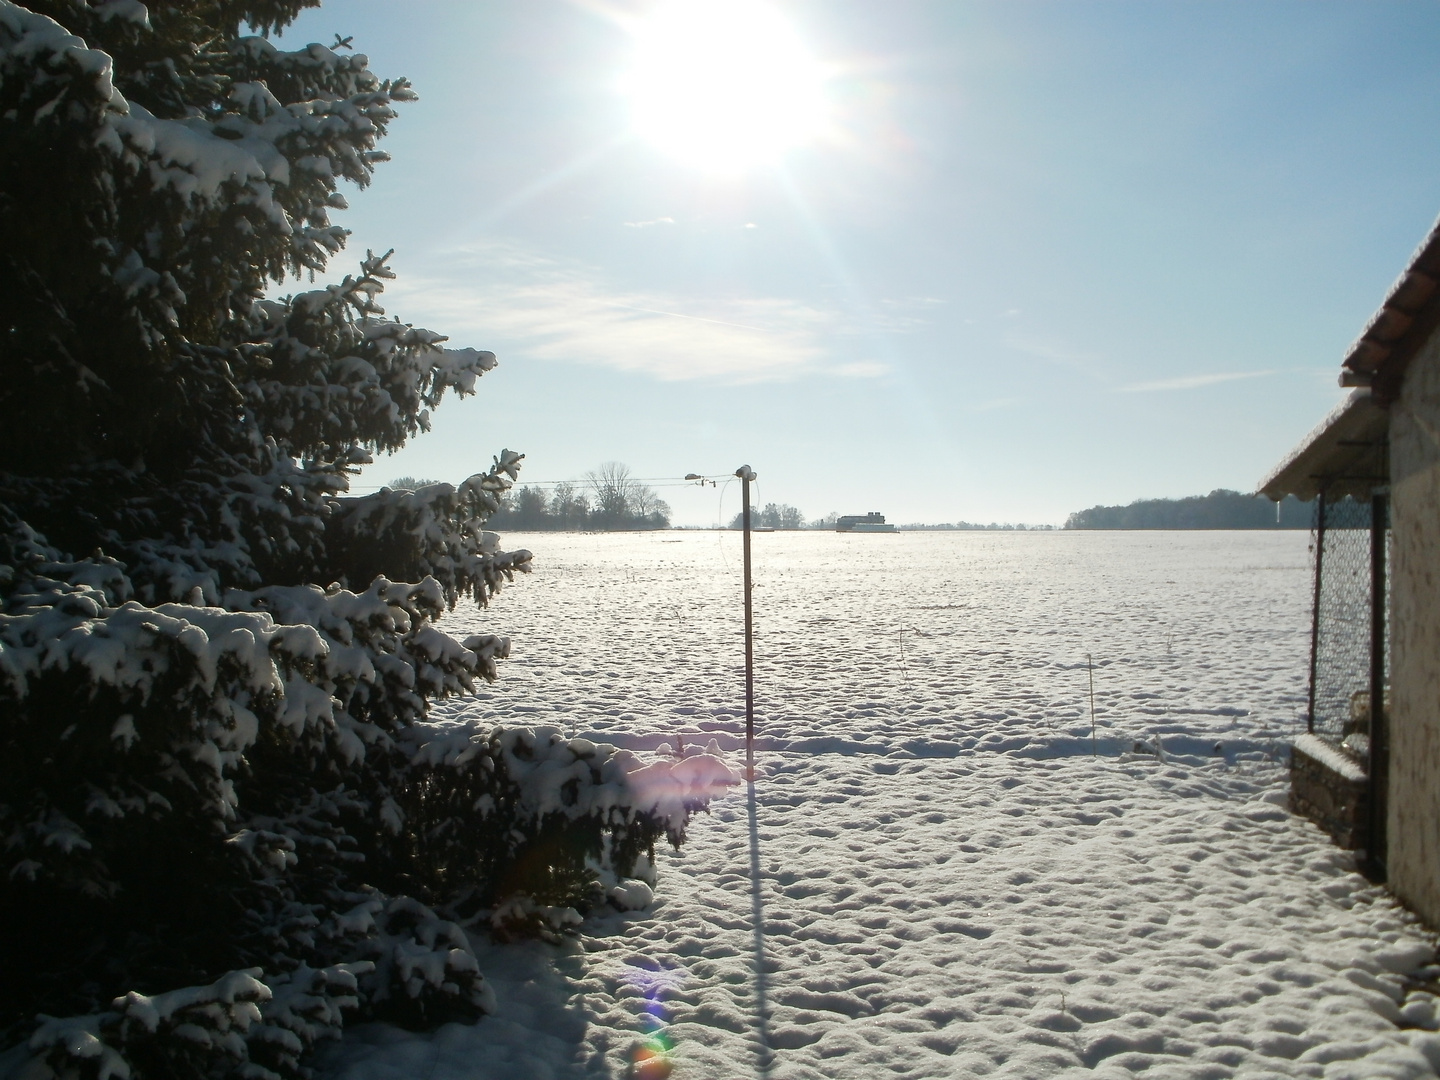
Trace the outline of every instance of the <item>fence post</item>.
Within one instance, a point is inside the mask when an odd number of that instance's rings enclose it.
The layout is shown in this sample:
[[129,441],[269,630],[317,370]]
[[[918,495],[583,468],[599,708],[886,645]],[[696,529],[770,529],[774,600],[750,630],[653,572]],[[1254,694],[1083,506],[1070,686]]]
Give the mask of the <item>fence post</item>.
[[1386,635],[1388,601],[1386,581],[1388,494],[1376,491],[1371,498],[1371,609],[1369,686],[1370,708],[1369,756],[1368,769],[1370,816],[1368,824],[1367,855],[1372,868],[1383,881],[1387,854],[1388,796],[1388,720],[1384,700]]
[[1307,731],[1313,735],[1315,726],[1316,693],[1322,576],[1327,510],[1327,497],[1323,487],[1318,494],[1316,513],[1315,566],[1313,596],[1311,645],[1310,653]]

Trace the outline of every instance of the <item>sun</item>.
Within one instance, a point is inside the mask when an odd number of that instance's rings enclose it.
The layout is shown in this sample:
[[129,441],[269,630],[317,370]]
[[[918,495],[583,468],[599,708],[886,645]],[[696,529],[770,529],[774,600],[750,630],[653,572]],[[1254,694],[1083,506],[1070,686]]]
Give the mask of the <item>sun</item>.
[[793,28],[776,10],[759,0],[664,0],[634,29],[635,49],[633,64],[622,82],[636,132],[673,158],[706,171],[729,173],[776,161],[788,151],[818,137],[827,122],[826,73]]

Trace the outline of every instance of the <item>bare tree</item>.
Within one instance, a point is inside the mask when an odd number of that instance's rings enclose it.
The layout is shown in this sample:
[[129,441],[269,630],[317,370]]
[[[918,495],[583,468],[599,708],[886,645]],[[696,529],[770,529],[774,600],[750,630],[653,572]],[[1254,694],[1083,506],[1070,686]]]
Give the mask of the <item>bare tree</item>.
[[598,469],[585,473],[585,479],[592,493],[591,523],[601,529],[639,529],[668,527],[671,508],[654,490],[633,477],[627,464],[612,461],[604,463]]
[[587,472],[585,478],[593,494],[592,515],[603,528],[613,528],[619,526],[635,513],[632,504],[639,494],[640,484],[633,479],[629,467],[622,463],[613,461],[601,464],[598,469]]
[[641,483],[630,500],[630,511],[632,515],[649,519],[658,516],[668,520],[671,512],[668,503],[661,499],[655,491]]

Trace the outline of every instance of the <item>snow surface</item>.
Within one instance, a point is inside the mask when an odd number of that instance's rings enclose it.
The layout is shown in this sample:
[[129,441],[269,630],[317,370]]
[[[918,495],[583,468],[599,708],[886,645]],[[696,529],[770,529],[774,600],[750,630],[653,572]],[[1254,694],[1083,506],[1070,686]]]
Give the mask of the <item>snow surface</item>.
[[[872,1078],[880,1076],[1431,1077],[1440,1058],[1435,999],[1415,984],[1435,976],[1433,939],[1312,825],[1285,812],[1287,746],[1300,729],[1306,666],[1306,537],[1304,533],[1080,533],[839,535],[770,533],[755,537],[758,776],[694,822],[685,848],[661,854],[653,907],[591,917],[568,944],[476,945],[498,1009],[478,1024],[418,1035],[375,1024],[353,1029],[321,1059],[330,1080],[627,1077],[631,1052],[659,1016],[673,1045],[674,1077]],[[535,573],[483,614],[456,614],[447,630],[504,630],[516,647],[498,682],[458,709],[466,719],[552,723],[583,737],[643,750],[742,746],[743,696],[738,536],[674,533],[506,536],[537,553]]]

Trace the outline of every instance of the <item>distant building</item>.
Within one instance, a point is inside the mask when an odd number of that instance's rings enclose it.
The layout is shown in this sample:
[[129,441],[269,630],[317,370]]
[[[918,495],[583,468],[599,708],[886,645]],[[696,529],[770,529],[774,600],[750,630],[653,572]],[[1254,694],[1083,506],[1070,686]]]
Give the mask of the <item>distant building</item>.
[[837,519],[835,528],[837,532],[895,532],[897,527],[892,524],[887,524],[884,516],[877,512],[871,512],[865,515],[850,515],[842,516]]
[[1340,383],[1353,393],[1283,461],[1259,489],[1272,499],[1317,497],[1308,719],[1310,732],[1298,739],[1292,767],[1292,803],[1348,846],[1363,849],[1368,865],[1431,925],[1440,924],[1440,331],[1440,231],[1436,225],[1343,362]]

